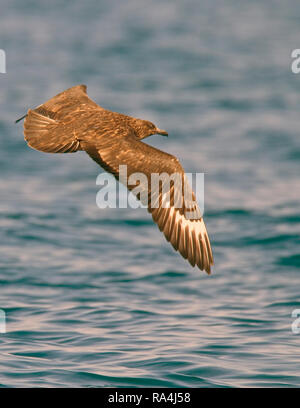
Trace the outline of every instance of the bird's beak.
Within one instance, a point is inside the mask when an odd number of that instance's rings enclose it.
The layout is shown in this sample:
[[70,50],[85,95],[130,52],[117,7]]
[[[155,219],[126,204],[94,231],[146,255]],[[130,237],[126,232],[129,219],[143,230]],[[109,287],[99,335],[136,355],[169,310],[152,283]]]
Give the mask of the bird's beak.
[[166,130],[162,130],[158,128],[156,130],[157,135],[158,134],[164,136],[168,136],[168,132],[164,131]]

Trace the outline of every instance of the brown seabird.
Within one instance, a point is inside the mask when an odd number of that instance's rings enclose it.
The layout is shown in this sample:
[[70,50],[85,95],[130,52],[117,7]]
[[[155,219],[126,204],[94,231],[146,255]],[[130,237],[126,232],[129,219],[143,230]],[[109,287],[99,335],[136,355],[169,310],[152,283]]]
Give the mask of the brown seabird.
[[[166,131],[157,128],[153,123],[104,109],[98,105],[88,97],[85,85],[78,85],[64,91],[38,107],[29,111],[25,116],[24,131],[25,139],[30,147],[43,152],[52,153],[72,153],[83,150],[105,170],[111,173],[119,180],[119,165],[126,165],[128,177],[132,174],[137,172],[145,174],[150,182],[151,174],[178,174],[185,181],[185,173],[177,158],[140,141],[153,134],[168,135]],[[210,273],[213,262],[213,257],[209,239],[201,213],[191,189],[183,191],[181,205],[175,205],[174,199],[178,194],[177,184],[173,182],[169,186],[169,203],[165,205],[162,186],[160,186],[155,205],[149,199],[147,207],[154,221],[174,248],[193,266],[197,265],[200,269]],[[128,189],[132,190],[134,186],[127,184]],[[184,195],[189,195],[192,199],[185,199]],[[197,216],[190,217],[191,211]]]

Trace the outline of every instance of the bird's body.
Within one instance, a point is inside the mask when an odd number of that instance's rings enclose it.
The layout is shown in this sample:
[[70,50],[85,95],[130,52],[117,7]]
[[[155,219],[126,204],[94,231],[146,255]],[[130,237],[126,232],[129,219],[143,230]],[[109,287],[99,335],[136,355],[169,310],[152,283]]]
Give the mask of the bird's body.
[[[155,134],[168,135],[165,131],[159,129],[150,122],[107,110],[101,107],[89,98],[86,92],[86,86],[78,85],[63,92],[33,110],[29,110],[25,118],[24,129],[25,139],[30,147],[43,152],[54,153],[73,153],[80,150],[84,150],[104,169],[119,179],[119,165],[126,165],[128,177],[136,172],[146,174],[147,186],[140,185],[140,189],[147,188],[147,205],[153,219],[176,250],[194,266],[197,265],[201,270],[205,270],[210,273],[213,258],[209,240],[201,213],[190,188],[183,193],[183,187],[174,182],[169,185],[169,199],[166,206],[163,185],[157,192],[151,191],[151,175],[156,174],[178,175],[181,180],[185,183],[184,171],[176,157],[141,142],[146,137]],[[137,185],[129,185],[125,179],[126,186],[131,190]],[[176,197],[181,197],[179,193],[182,193],[182,198],[176,201],[179,205],[175,205]]]

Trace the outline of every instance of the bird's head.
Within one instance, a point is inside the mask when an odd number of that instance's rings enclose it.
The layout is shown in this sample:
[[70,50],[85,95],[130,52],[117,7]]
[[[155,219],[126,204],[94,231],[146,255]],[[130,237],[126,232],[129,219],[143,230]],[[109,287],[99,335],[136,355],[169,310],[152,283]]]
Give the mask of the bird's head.
[[135,119],[133,126],[135,131],[135,132],[139,138],[139,139],[143,139],[152,135],[157,134],[164,136],[168,136],[168,133],[164,130],[160,129],[153,124],[152,122],[144,120],[139,119]]

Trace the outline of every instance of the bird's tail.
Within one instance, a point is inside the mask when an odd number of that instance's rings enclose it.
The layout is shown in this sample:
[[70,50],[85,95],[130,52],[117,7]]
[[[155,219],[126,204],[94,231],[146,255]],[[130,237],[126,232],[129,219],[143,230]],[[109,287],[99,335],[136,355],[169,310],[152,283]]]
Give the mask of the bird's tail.
[[52,119],[33,110],[29,110],[24,123],[24,131],[25,139],[30,147],[36,150],[49,153],[72,153],[80,150],[80,143],[71,131],[59,125],[59,121]]
[[72,126],[72,118],[84,105],[84,110],[87,111],[90,109],[94,110],[97,105],[86,95],[86,85],[78,85],[67,90],[57,95],[33,110],[29,110],[25,117],[24,126],[24,131],[25,139],[30,147],[43,152],[54,153],[69,153],[81,150],[80,143],[77,139]]

